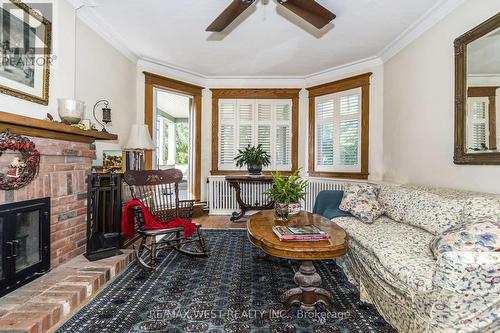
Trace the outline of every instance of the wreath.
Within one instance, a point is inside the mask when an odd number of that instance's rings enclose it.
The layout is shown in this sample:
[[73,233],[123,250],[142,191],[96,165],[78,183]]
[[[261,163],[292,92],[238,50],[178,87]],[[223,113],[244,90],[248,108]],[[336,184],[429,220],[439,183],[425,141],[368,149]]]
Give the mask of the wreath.
[[29,138],[14,134],[13,134],[8,130],[0,133],[0,156],[7,150],[18,151],[21,155],[23,159],[15,158],[10,166],[16,171],[14,176],[7,174],[0,174],[0,190],[14,190],[22,188],[27,185],[37,176],[40,162],[40,154],[36,148],[35,145]]

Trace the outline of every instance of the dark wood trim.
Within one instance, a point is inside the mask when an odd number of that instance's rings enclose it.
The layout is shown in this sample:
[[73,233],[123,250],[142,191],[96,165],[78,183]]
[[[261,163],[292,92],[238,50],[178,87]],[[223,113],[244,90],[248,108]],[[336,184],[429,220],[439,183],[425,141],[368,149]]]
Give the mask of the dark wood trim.
[[461,165],[500,165],[500,152],[468,153],[466,143],[467,137],[466,132],[467,92],[467,45],[475,40],[500,27],[500,13],[497,14],[456,39],[454,42],[455,52],[455,132],[454,163]]
[[[369,173],[369,112],[370,90],[370,78],[372,74],[371,72],[352,77],[308,88],[309,94],[309,175],[313,177],[341,178],[354,179],[368,179]],[[362,93],[361,100],[362,104],[361,117],[361,171],[357,173],[335,172],[321,172],[315,170],[315,108],[316,104],[315,101],[316,97],[322,96],[356,88],[362,88]]]
[[114,134],[92,130],[83,130],[66,124],[32,118],[28,117],[4,112],[0,112],[0,132],[8,129],[15,134],[59,140],[88,143],[92,143],[98,140],[117,140],[118,136]]
[[293,99],[294,97],[298,97],[301,89],[295,89],[297,88],[290,89],[282,88],[284,89],[276,88],[271,89],[210,89],[212,92],[212,98],[221,99]]
[[[195,170],[194,181],[192,185],[192,189],[194,200],[201,200],[201,161],[202,129],[202,93],[203,87],[172,79],[148,72],[142,72],[145,76],[145,124],[147,124],[152,136],[153,134],[153,118],[154,114],[153,110],[154,104],[154,89],[156,88],[173,92],[181,93],[192,97],[191,113],[194,119],[195,134],[194,143],[194,164]],[[145,170],[151,170],[153,165],[153,153],[149,151],[145,153]]]
[[500,87],[496,86],[486,86],[482,87],[468,87],[467,92],[467,96],[470,97],[487,97],[496,96],[496,90]]
[[[219,99],[292,99],[292,153],[291,159],[292,165],[292,170],[298,170],[298,131],[299,109],[299,98],[300,88],[281,89],[281,88],[272,89],[211,89],[212,93],[212,150],[211,165],[212,163],[211,175],[243,175],[244,171],[238,170],[232,171],[218,170],[218,160],[219,150],[218,146],[219,140],[218,136],[219,122]],[[281,172],[284,174],[291,174],[288,172]],[[270,174],[270,172],[265,173],[263,174]]]

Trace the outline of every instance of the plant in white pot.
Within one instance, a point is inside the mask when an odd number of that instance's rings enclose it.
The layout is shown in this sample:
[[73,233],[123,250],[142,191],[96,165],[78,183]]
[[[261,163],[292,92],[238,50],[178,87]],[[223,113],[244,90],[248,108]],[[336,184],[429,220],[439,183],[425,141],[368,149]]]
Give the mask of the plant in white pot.
[[261,175],[262,167],[270,165],[270,155],[261,147],[263,146],[259,144],[258,146],[249,146],[243,149],[238,149],[238,155],[234,159],[236,162],[236,166],[239,167],[246,165],[250,175]]
[[298,203],[305,198],[305,189],[308,184],[307,180],[301,179],[299,174],[299,170],[298,170],[288,177],[283,177],[279,172],[273,173],[273,185],[265,194],[269,196],[275,203],[275,219],[279,221],[288,221],[289,213],[289,206],[292,204]]

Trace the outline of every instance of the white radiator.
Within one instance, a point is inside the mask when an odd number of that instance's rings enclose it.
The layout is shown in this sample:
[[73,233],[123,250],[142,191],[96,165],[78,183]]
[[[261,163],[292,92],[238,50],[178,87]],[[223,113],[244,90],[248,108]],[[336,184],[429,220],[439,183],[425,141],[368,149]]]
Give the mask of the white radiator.
[[[210,215],[229,215],[235,211],[239,211],[239,206],[236,200],[235,191],[226,180],[224,176],[209,176],[208,181],[209,205]],[[352,183],[357,181],[334,180],[326,178],[311,178],[303,177],[309,181],[309,185],[306,189],[306,197],[302,205],[303,209],[307,211],[312,212],[317,194],[324,190],[342,190],[346,184]],[[267,199],[263,197],[262,193],[266,191],[272,184],[242,184],[242,198],[245,203],[267,202]]]

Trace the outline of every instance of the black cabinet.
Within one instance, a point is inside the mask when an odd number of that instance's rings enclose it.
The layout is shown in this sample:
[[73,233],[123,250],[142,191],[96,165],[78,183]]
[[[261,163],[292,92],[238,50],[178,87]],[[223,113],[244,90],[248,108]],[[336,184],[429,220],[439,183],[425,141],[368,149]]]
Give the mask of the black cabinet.
[[0,274],[0,296],[10,292],[15,289],[39,276],[44,274],[50,270],[50,198],[40,199],[13,203],[0,206],[0,237],[2,241],[0,248],[0,255],[2,262]]

